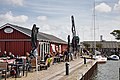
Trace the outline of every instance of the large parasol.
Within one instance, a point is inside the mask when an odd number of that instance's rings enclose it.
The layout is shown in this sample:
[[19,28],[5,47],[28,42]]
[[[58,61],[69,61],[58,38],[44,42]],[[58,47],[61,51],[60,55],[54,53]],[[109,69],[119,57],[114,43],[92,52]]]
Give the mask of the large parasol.
[[[76,51],[78,51],[79,38],[80,37],[76,36],[76,31],[75,27],[74,18],[75,17],[71,16],[72,24],[72,36],[73,34],[72,43],[73,53]],[[76,56],[76,53],[75,54]]]
[[37,39],[38,29],[40,29],[36,27],[36,24],[34,24],[32,29],[31,36],[31,47],[32,45],[31,56],[33,56],[36,60],[36,71],[37,75],[36,73],[36,79],[38,80],[38,75],[37,77],[38,73],[38,66],[37,62],[38,64],[37,58],[38,54],[37,49]]
[[38,29],[40,29],[36,27],[36,24],[34,24],[32,29],[31,36],[31,45],[32,47],[31,54],[34,58],[37,54],[36,55],[37,44],[37,39]]
[[76,36],[76,32],[75,27],[74,18],[75,17],[71,16],[72,22],[72,31],[73,37]]

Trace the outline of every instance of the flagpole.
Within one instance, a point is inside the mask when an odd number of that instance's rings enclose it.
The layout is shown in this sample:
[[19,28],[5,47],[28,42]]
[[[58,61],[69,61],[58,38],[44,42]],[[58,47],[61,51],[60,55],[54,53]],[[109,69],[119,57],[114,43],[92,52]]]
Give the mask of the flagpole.
[[38,80],[38,63],[37,65],[38,61],[37,59],[38,55],[37,48],[35,49],[36,57],[36,80]]

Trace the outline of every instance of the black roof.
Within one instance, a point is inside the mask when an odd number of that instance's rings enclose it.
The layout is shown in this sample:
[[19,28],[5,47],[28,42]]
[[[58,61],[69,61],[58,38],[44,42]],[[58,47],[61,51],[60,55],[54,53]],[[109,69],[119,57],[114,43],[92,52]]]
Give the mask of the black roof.
[[[57,43],[67,44],[67,42],[55,36],[41,32],[38,32],[38,36],[37,37],[39,41],[46,41],[50,42]],[[13,28],[29,36],[30,38],[31,36],[31,30],[27,28],[22,27],[15,25],[7,23],[7,24],[4,25],[0,27],[0,29],[7,26],[8,25]]]

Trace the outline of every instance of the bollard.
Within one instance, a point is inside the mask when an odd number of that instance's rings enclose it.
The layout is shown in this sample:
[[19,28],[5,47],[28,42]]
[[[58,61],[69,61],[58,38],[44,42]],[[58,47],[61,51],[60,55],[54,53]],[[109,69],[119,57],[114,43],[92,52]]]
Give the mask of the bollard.
[[120,67],[119,69],[119,80],[120,80]]
[[86,64],[86,58],[84,56],[84,64]]
[[69,63],[66,62],[65,67],[66,65],[66,75],[69,75]]

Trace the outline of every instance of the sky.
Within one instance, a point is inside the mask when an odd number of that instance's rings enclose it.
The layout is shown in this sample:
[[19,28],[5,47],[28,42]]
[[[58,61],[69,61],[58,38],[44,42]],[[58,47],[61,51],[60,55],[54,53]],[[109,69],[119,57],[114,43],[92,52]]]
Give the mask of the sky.
[[[42,32],[46,33],[51,34],[60,38],[66,41],[67,41],[67,37],[69,34],[72,40],[72,33],[71,29],[72,25],[71,18],[72,14],[74,17],[74,19],[76,30],[77,35],[78,37],[79,35],[81,43],[83,41],[88,41],[95,40],[99,41],[100,39],[100,35],[104,36],[103,37],[103,40],[110,41],[115,41],[115,38],[109,33],[116,29],[120,29],[120,0],[94,0],[96,1],[92,0],[0,0],[0,26],[5,25],[3,24],[9,23],[23,27],[27,28],[32,29],[33,24],[36,24],[38,28],[39,26],[39,31]],[[94,29],[95,31],[95,38],[94,35]],[[95,25],[94,27],[94,23],[95,21]],[[95,12],[95,17],[94,15]]]

